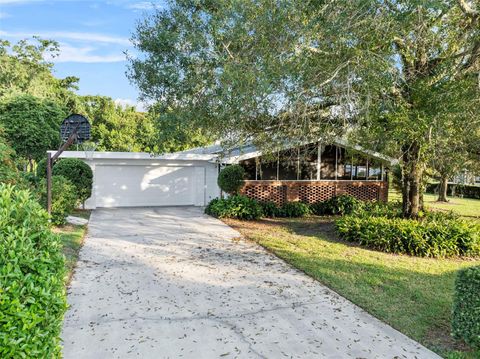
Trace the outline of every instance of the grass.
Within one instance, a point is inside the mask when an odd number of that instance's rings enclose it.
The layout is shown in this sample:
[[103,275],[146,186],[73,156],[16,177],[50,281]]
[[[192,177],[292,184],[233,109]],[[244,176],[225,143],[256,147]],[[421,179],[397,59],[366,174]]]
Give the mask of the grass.
[[245,222],[234,220],[226,220],[228,224],[240,231],[245,237],[256,242],[297,268],[331,288],[351,301],[410,337],[420,342],[440,354],[458,358],[475,358],[479,353],[471,353],[463,343],[453,340],[450,335],[450,326],[453,289],[456,271],[461,268],[480,264],[480,260],[440,259],[432,259],[382,253],[350,244],[336,238],[331,218],[312,217],[305,219],[269,219],[253,222]]
[[[56,227],[54,228],[54,232],[60,235],[63,247],[63,252],[65,256],[66,260],[67,275],[66,280],[67,284],[69,283],[71,278],[78,259],[80,249],[82,246],[84,237],[87,229],[87,225],[73,225],[67,224],[67,225]],[[82,218],[88,219],[91,211],[87,211],[81,210]],[[77,209],[72,215],[80,217],[77,213]]]
[[[429,209],[443,211],[452,211],[465,218],[466,219],[470,219],[480,221],[480,200],[476,199],[463,198],[455,197],[448,197],[448,202],[437,202],[437,195],[425,193],[424,196],[424,202],[425,206]],[[393,190],[389,192],[389,201],[401,201],[401,195]]]

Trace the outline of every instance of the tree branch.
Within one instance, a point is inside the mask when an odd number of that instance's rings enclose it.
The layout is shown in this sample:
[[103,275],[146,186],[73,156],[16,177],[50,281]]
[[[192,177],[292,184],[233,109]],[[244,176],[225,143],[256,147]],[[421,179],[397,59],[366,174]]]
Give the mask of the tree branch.
[[461,9],[467,16],[475,18],[475,17],[479,16],[479,11],[475,9],[465,0],[457,0],[459,5]]

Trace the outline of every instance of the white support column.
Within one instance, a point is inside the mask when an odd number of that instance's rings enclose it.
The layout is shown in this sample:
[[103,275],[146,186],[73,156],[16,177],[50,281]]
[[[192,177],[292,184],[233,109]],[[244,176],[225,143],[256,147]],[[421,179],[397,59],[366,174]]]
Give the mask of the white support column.
[[256,157],[255,160],[255,180],[258,180],[258,157]]
[[367,156],[366,161],[366,179],[368,182],[369,178],[369,159]]
[[317,175],[316,177],[317,181],[320,180],[320,169],[321,163],[320,165],[321,157],[321,145],[318,141],[317,146]]
[[320,143],[319,142],[318,151],[318,180],[321,180],[321,164],[322,148],[323,145]]
[[351,180],[353,180],[354,164],[354,158],[352,154],[351,161]]
[[297,151],[297,180],[301,179],[300,178],[300,148],[298,148]]
[[384,179],[384,165],[382,162],[381,167],[381,180],[383,183]]
[[279,151],[277,154],[277,160],[276,175],[276,179],[278,182],[279,178]]
[[339,179],[338,178],[338,146],[335,145],[335,180]]

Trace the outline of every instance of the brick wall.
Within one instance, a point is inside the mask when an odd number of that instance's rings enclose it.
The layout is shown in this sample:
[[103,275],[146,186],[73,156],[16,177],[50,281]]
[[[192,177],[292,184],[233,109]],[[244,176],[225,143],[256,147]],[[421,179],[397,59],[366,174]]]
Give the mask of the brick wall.
[[326,200],[334,196],[344,194],[351,195],[361,200],[370,201],[382,201],[386,202],[388,198],[388,182],[382,181],[245,181],[245,184],[240,193],[254,199],[265,202],[270,201],[275,203],[280,206],[287,201],[299,201],[307,203],[312,203]]

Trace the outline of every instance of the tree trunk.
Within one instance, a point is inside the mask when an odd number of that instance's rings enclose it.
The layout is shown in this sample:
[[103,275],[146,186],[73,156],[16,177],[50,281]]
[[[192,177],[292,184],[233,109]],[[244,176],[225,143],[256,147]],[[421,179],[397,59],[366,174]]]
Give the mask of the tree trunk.
[[404,171],[403,190],[402,188],[403,199],[403,203],[402,207],[403,211],[403,216],[409,218],[418,218],[419,211],[423,209],[423,205],[420,197],[422,188],[421,183],[423,172],[419,160],[420,153],[418,144],[415,143],[405,146],[403,158]]
[[410,207],[407,216],[411,218],[418,218],[419,211],[421,210],[420,196],[421,190],[421,172],[418,168],[418,166],[416,163],[410,174],[410,186],[409,197]]
[[447,176],[443,175],[442,174],[439,189],[438,197],[437,201],[442,202],[448,202],[447,198],[447,194],[448,180]]

